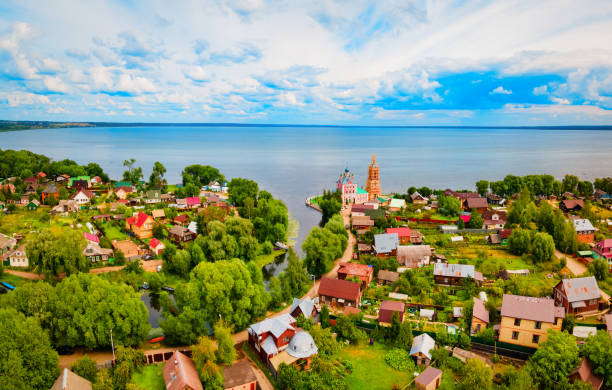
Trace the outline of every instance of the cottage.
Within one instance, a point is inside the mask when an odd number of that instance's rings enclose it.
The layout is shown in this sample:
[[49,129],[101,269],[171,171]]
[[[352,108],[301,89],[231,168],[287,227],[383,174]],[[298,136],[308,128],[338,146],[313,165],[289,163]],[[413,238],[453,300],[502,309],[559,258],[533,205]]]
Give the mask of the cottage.
[[351,212],[359,212],[363,213],[366,211],[364,210],[374,209],[374,205],[362,204],[353,204],[351,207]]
[[90,176],[88,176],[84,175],[84,176],[71,177],[69,180],[69,186],[73,188],[79,187],[82,188],[86,189],[89,187],[90,183]]
[[429,200],[428,198],[422,195],[418,192],[415,192],[410,195],[411,200],[413,204],[427,204]]
[[579,242],[588,243],[594,243],[594,237],[595,229],[590,220],[586,219],[574,219],[573,221],[577,236]]
[[28,257],[27,256],[26,249],[25,245],[21,245],[16,249],[10,252],[5,255],[8,260],[9,265],[12,267],[20,267],[27,268],[29,265]]
[[415,385],[418,390],[433,390],[437,389],[440,385],[443,372],[440,370],[429,365],[422,373],[415,378]]
[[387,234],[397,234],[399,239],[399,244],[404,245],[411,243],[411,229],[408,227],[401,227],[399,228],[387,228],[386,231]]
[[602,258],[606,259],[608,263],[609,269],[612,273],[612,239],[604,239],[594,245],[593,250],[593,254],[594,258]]
[[57,206],[54,206],[51,211],[52,214],[55,214],[66,215],[70,213],[74,213],[78,212],[79,208],[75,200],[60,200]]
[[102,180],[100,176],[93,176],[95,177],[91,178],[90,183],[92,186],[96,186],[102,184]]
[[397,246],[397,260],[399,264],[408,268],[413,268],[422,267],[430,263],[430,259],[433,253],[433,249],[428,245],[411,245],[407,246]]
[[355,216],[351,218],[352,220],[352,225],[353,229],[368,229],[374,226],[374,220],[367,216]]
[[559,282],[553,289],[553,297],[555,301],[555,305],[564,309],[566,314],[570,314],[579,315],[598,311],[598,304],[601,294],[595,277],[591,276],[581,278],[565,279]]
[[550,329],[560,331],[565,313],[563,307],[556,307],[554,299],[521,296],[504,294],[502,299],[501,320],[499,335],[499,341],[533,348],[537,348],[540,343],[545,341],[547,337],[547,330]]
[[70,176],[66,174],[62,174],[58,176],[55,181],[57,182],[55,183],[64,183],[69,182]]
[[429,365],[432,359],[431,352],[435,347],[435,341],[428,333],[424,333],[415,337],[414,336],[412,347],[410,351],[410,356],[416,358],[417,364]]
[[0,233],[0,254],[3,254],[11,250],[16,246],[17,242],[18,241],[14,238]]
[[373,275],[374,271],[372,266],[356,263],[349,263],[343,262],[339,264],[339,268],[337,272],[338,278],[344,280],[348,278],[357,278],[361,280],[363,287],[367,287],[371,283],[373,279]]
[[486,210],[482,212],[483,222],[483,228],[489,230],[498,230],[503,229],[507,219],[507,213],[504,211],[490,210]]
[[89,262],[95,263],[99,261],[104,261],[104,262],[108,261],[113,254],[112,249],[102,248],[97,242],[88,241],[87,245],[84,249],[82,253],[86,258]]
[[72,195],[70,199],[75,201],[78,205],[83,205],[88,203],[95,197],[94,193],[85,189],[80,189]]
[[148,245],[152,252],[156,255],[161,255],[165,247],[164,243],[157,239],[158,238],[154,238],[150,240]]
[[24,207],[28,210],[31,211],[35,211],[39,208],[40,204],[40,203],[37,199],[33,199]]
[[199,208],[201,205],[201,201],[200,197],[189,197],[185,198],[187,208],[191,208],[191,209],[195,208]]
[[479,333],[487,327],[489,323],[489,313],[486,308],[484,301],[475,297],[473,299],[473,309],[471,329],[471,334],[473,335]]
[[372,246],[368,244],[358,243],[357,246],[358,247],[357,249],[359,253],[371,253],[372,251]]
[[315,298],[313,299],[307,296],[306,298],[302,299],[298,298],[294,298],[289,312],[293,318],[298,318],[301,314],[306,318],[312,318],[315,322],[318,322],[318,317],[320,310],[319,299]]
[[113,240],[112,244],[115,249],[121,251],[124,255],[126,260],[129,261],[137,260],[141,258],[143,254],[143,252],[138,245],[136,245],[133,241],[129,240],[125,240],[121,241]]
[[362,293],[360,284],[344,280],[325,277],[322,277],[320,281],[318,293],[320,302],[323,304],[328,304],[333,307],[342,307],[346,306],[359,307],[361,302],[361,297]]
[[388,210],[391,211],[399,211],[404,208],[406,207],[406,203],[404,199],[400,199],[392,198],[389,203]]
[[593,369],[590,363],[586,357],[583,357],[578,366],[575,370],[571,372],[568,378],[570,383],[574,383],[577,379],[590,385],[594,390],[598,390],[602,388],[603,383],[604,379],[600,376],[594,373]]
[[70,370],[68,368],[64,368],[54,383],[50,390],[92,390],[92,383],[86,379],[74,373]]
[[599,201],[604,201],[612,199],[612,198],[609,194],[602,190],[598,189],[594,192],[593,196],[594,200]]
[[14,184],[10,183],[8,184],[0,185],[0,191],[9,194],[14,194],[16,189],[15,188]]
[[380,270],[378,274],[378,280],[379,284],[391,285],[396,281],[399,279],[399,273],[397,272],[386,270]]
[[152,210],[152,217],[157,220],[158,219],[164,219],[165,217],[165,211],[162,209],[154,209],[156,210]]
[[155,222],[152,217],[142,212],[139,212],[134,216],[126,218],[126,230],[133,231],[134,235],[141,239],[151,238],[153,235],[153,226]]
[[490,244],[501,244],[501,238],[500,234],[494,233],[487,236],[487,242]]
[[487,195],[487,202],[491,205],[498,206],[502,205],[502,201],[505,199],[493,193],[491,193]]
[[176,199],[175,200],[175,196],[171,194],[162,194],[161,197],[161,201],[168,204],[170,203],[174,203]]
[[464,200],[463,204],[463,208],[467,210],[474,211],[475,211],[481,214],[488,209],[488,203],[486,198],[478,197],[469,197]]
[[472,278],[478,285],[483,281],[483,277],[481,273],[475,270],[474,265],[436,263],[434,266],[434,280],[436,284],[451,285],[460,285],[465,278]]
[[188,242],[194,240],[196,235],[193,232],[186,228],[178,225],[175,225],[169,232],[169,238],[178,244],[185,242]]
[[202,384],[199,378],[199,375],[194,363],[191,359],[184,354],[176,350],[172,355],[170,359],[167,360],[162,369],[165,384],[167,390],[203,390]]
[[378,234],[374,235],[374,245],[373,249],[377,257],[385,257],[396,256],[399,243],[399,237],[397,233],[391,233],[389,234]]
[[176,216],[173,221],[176,225],[185,226],[189,224],[189,215],[185,214],[181,214],[181,215]]
[[128,195],[132,193],[133,193],[133,188],[130,186],[122,186],[120,187],[115,187],[113,191],[116,197],[123,200],[127,199]]
[[392,320],[393,313],[398,313],[400,323],[403,322],[404,315],[405,309],[405,304],[402,302],[386,300],[383,300],[380,306],[378,314],[378,322],[390,324]]
[[59,198],[59,191],[57,185],[53,183],[51,183],[43,190],[41,195],[42,203],[46,203],[45,202],[47,198],[52,198],[56,200],[60,199]]
[[559,203],[559,207],[562,211],[566,212],[579,211],[583,209],[584,207],[584,201],[580,199],[566,199],[568,200],[564,200]]
[[162,201],[161,196],[161,191],[159,190],[150,190],[146,192],[145,196],[145,203],[148,204],[152,204],[159,203]]
[[223,368],[223,376],[224,380],[223,385],[224,390],[257,390],[257,379],[249,361],[246,358],[235,363],[232,366]]

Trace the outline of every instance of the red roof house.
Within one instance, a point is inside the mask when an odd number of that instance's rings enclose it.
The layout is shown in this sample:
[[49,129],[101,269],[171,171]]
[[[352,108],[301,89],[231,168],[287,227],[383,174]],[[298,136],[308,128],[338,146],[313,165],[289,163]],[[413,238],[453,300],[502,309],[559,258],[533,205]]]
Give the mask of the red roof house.
[[191,359],[184,354],[178,351],[175,351],[171,358],[164,363],[163,371],[163,375],[167,390],[203,390],[202,384],[199,378],[199,375],[194,363]]
[[149,242],[149,246],[153,252],[157,255],[161,254],[165,248],[165,244],[156,238],[152,238]]
[[411,235],[411,229],[407,227],[402,227],[398,228],[388,228],[386,229],[386,233],[397,233],[398,235],[400,244],[408,244],[410,243]]
[[329,304],[333,306],[350,306],[357,307],[359,306],[362,293],[361,290],[361,284],[344,280],[325,277],[322,277],[320,281],[318,292],[321,304]]
[[358,277],[362,282],[366,286],[373,281],[373,267],[364,264],[352,263],[340,263],[339,268],[337,272],[338,278],[344,280],[350,277]]
[[594,248],[594,254],[596,258],[603,258],[608,260],[612,260],[612,239],[605,239],[595,244]]
[[392,318],[393,313],[398,312],[400,322],[402,322],[405,310],[405,305],[403,302],[384,300],[381,304],[379,311],[378,320],[379,322],[390,323]]
[[187,197],[186,200],[187,207],[191,208],[198,207],[201,205],[201,201],[200,197]]
[[154,219],[150,216],[140,211],[137,215],[130,217],[126,218],[126,229],[131,231],[137,236],[142,239],[152,237],[152,233],[153,229]]
[[185,225],[189,224],[189,216],[186,214],[182,214],[177,216],[173,219],[174,223],[175,223],[179,225]]
[[84,236],[87,241],[94,242],[99,244],[100,241],[98,236],[85,232],[84,231]]

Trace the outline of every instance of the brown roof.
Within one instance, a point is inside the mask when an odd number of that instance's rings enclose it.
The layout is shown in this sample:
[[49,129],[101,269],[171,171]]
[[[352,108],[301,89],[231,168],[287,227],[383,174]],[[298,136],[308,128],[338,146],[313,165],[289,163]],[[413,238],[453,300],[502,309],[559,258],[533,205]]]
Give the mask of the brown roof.
[[354,212],[361,212],[368,209],[373,209],[374,207],[373,205],[355,204],[353,206],[352,204],[351,211]]
[[426,386],[433,382],[435,380],[444,373],[440,370],[431,366],[428,366],[420,375],[416,377],[415,382],[420,384],[424,386]]
[[546,298],[541,298],[503,294],[501,316],[515,318],[551,323],[555,323],[557,317],[563,318],[565,315],[562,307],[556,308],[554,304],[554,300]]
[[182,353],[178,351],[175,351],[171,358],[166,362],[163,368],[163,375],[167,390],[182,390],[186,389],[197,390],[204,390],[196,368],[192,360]]
[[360,294],[360,283],[357,283],[344,280],[330,278],[326,277],[321,277],[318,293],[320,295],[350,300],[355,301],[359,298]]
[[224,379],[223,388],[225,389],[248,384],[257,380],[252,368],[248,360],[244,359],[237,362],[229,367],[225,367],[223,371],[223,375]]
[[397,272],[386,270],[380,270],[378,274],[378,279],[393,282],[399,279],[399,273]]
[[583,200],[579,199],[578,200],[572,199],[568,199],[570,200],[564,200],[559,204],[563,205],[566,209],[571,210],[577,207],[582,208],[584,207],[584,203]]
[[340,263],[339,268],[337,272],[339,274],[355,275],[356,276],[369,277],[373,272],[373,267],[364,264],[354,263]]
[[141,251],[137,244],[136,244],[130,240],[125,240],[119,241],[113,240],[112,245],[115,249],[119,250],[124,253],[125,257],[129,258],[135,256],[142,255]]
[[474,303],[473,308],[473,317],[474,317],[488,324],[489,322],[489,313],[487,310],[483,301],[475,297],[473,299]]
[[358,315],[361,311],[360,309],[350,306],[345,306],[343,313],[345,316],[354,315]]
[[399,316],[401,322],[403,319],[403,315],[405,311],[405,305],[403,302],[384,300],[380,306],[378,320],[381,322],[391,322],[393,313],[398,311],[400,318]]
[[372,246],[368,244],[358,243],[358,251],[361,252],[368,252],[372,250]]
[[51,390],[91,390],[92,386],[91,382],[84,378],[83,378],[66,368],[64,368],[55,382],[51,388]]
[[466,199],[467,207],[470,208],[486,208],[488,207],[488,203],[486,198],[484,198],[470,197]]
[[583,358],[579,365],[569,376],[576,376],[580,378],[580,380],[586,383],[590,383],[593,389],[598,390],[602,387],[603,382],[603,378],[602,378],[594,373],[591,365],[587,358],[583,356]]
[[374,226],[374,220],[373,220],[368,216],[355,216],[353,217],[352,218],[352,226]]
[[499,231],[499,232],[501,239],[508,239],[512,232],[512,229],[503,229]]

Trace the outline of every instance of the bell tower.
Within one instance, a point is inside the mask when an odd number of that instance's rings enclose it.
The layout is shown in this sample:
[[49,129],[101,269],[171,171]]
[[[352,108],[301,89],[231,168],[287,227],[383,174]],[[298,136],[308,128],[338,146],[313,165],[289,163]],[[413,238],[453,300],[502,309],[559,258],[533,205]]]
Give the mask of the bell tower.
[[368,176],[366,184],[366,190],[369,194],[369,200],[373,200],[381,195],[380,180],[380,172],[379,167],[376,163],[376,155],[372,153],[372,158],[371,163],[368,168]]

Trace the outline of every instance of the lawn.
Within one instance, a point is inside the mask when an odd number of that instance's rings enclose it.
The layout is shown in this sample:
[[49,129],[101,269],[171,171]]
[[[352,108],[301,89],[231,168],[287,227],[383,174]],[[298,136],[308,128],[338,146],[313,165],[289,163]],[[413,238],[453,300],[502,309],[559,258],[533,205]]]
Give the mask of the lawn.
[[16,287],[18,287],[24,284],[32,282],[28,279],[24,278],[10,274],[9,274],[5,272],[1,277],[0,275],[0,281],[8,283]]
[[270,254],[264,255],[260,255],[256,257],[255,262],[257,264],[258,268],[262,268],[268,264],[272,263],[278,256],[284,255],[287,252],[283,250],[275,250]]
[[113,224],[108,222],[105,222],[100,224],[101,229],[102,228],[107,239],[111,241],[114,240],[125,240],[127,237],[117,226]]
[[132,381],[140,387],[140,388],[150,390],[166,390],[165,382],[164,382],[162,369],[163,365],[159,364],[157,365],[147,365],[140,371],[133,374]]
[[395,385],[402,387],[412,380],[413,376],[409,373],[395,370],[386,364],[384,358],[389,349],[385,346],[376,342],[372,347],[366,344],[345,347],[341,350],[338,356],[341,360],[350,362],[353,366],[351,374],[344,379],[350,390],[369,389],[373,390],[377,389],[386,390],[391,389]]

